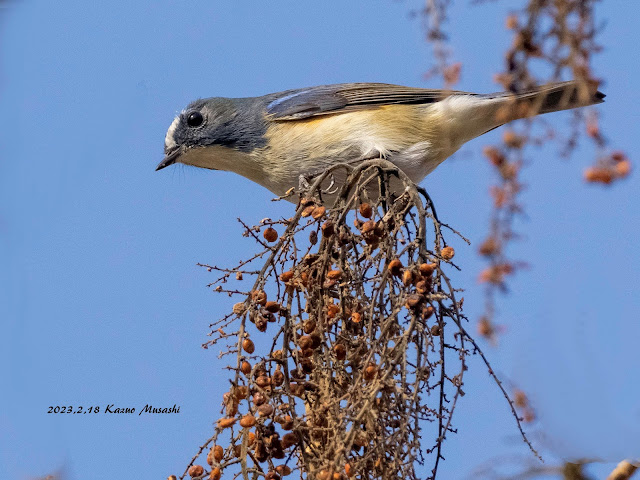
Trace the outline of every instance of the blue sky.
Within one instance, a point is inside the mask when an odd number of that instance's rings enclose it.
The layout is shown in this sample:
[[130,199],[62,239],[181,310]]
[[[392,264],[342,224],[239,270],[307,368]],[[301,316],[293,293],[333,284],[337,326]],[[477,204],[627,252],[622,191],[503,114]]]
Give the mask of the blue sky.
[[[194,98],[213,96],[251,96],[297,87],[336,82],[375,81],[430,87],[441,85],[421,79],[433,62],[420,22],[408,16],[421,2],[387,0],[338,2],[157,1],[152,8],[141,2],[24,1],[0,6],[0,131],[0,315],[4,331],[1,339],[0,478],[26,478],[66,464],[72,478],[162,478],[180,472],[212,429],[227,376],[215,352],[200,349],[209,323],[226,313],[232,301],[215,295],[204,287],[213,278],[195,262],[227,264],[251,255],[254,245],[242,237],[236,216],[252,223],[266,217],[289,216],[290,205],[270,203],[271,193],[233,174],[178,167],[153,171],[161,157],[165,132],[175,114]],[[549,436],[541,449],[549,455],[596,456],[613,460],[640,454],[639,368],[640,258],[635,247],[640,233],[638,174],[610,189],[583,184],[580,173],[593,159],[593,150],[584,141],[569,161],[558,158],[554,146],[529,151],[530,166],[523,175],[529,187],[523,197],[528,217],[517,224],[525,239],[513,248],[512,255],[531,263],[514,278],[511,294],[501,299],[498,315],[507,330],[497,349],[485,346],[497,370],[530,391],[542,419],[537,428]],[[462,271],[453,278],[467,289],[464,306],[472,319],[482,311],[482,290],[475,281],[482,265],[475,253],[487,230],[489,170],[480,147],[499,138],[499,130],[469,144],[424,181],[443,219],[471,239],[475,247],[454,244]],[[638,90],[638,3],[603,2],[596,12],[607,25],[600,40],[605,50],[595,59],[596,73],[606,80],[607,102],[600,107],[606,136],[633,158],[640,149]],[[479,360],[473,358],[456,424],[460,432],[447,442],[441,478],[463,478],[482,462],[506,452],[524,453],[507,406]],[[502,52],[510,39],[504,21],[504,1],[472,6],[470,1],[456,1],[448,25],[456,58],[464,63],[459,89],[488,92],[498,90],[491,76],[502,67]],[[47,414],[49,405],[181,405],[180,414],[162,417],[68,416]],[[548,119],[558,126],[567,125],[569,114],[557,114]]]

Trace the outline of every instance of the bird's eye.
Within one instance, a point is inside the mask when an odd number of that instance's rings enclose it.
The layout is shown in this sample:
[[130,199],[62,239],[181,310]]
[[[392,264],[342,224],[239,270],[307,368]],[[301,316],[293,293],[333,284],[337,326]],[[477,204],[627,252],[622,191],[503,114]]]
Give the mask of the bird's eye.
[[197,112],[193,112],[188,116],[187,120],[187,124],[191,127],[195,127],[200,126],[203,122],[203,117],[201,113],[196,111]]

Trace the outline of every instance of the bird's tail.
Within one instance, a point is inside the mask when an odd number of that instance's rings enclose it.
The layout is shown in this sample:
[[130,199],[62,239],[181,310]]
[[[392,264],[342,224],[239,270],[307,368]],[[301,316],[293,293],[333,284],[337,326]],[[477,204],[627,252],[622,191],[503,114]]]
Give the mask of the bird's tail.
[[[446,152],[450,155],[464,143],[511,121],[547,113],[602,103],[605,95],[583,82],[569,81],[544,85],[528,91],[519,93],[503,92],[490,94],[470,95],[466,93],[456,92],[441,102],[434,103],[431,112],[442,117],[438,123],[450,127],[442,132],[440,136],[448,141]],[[433,124],[433,116],[428,121]]]
[[605,95],[585,82],[573,81],[547,84],[525,92],[517,93],[504,92],[486,95],[482,95],[486,98],[499,100],[499,105],[495,113],[498,124],[503,124],[513,120],[558,111],[602,103]]

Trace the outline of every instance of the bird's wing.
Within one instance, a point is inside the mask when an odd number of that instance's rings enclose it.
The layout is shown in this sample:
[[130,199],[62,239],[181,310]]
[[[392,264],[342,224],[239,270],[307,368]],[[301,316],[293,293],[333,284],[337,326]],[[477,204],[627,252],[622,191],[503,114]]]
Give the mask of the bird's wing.
[[270,119],[279,121],[307,119],[314,116],[340,114],[355,110],[375,108],[383,105],[400,104],[425,104],[437,102],[452,94],[470,94],[463,92],[444,90],[426,89],[379,83],[348,83],[346,84],[326,85],[291,91],[284,92],[267,105],[266,110]]

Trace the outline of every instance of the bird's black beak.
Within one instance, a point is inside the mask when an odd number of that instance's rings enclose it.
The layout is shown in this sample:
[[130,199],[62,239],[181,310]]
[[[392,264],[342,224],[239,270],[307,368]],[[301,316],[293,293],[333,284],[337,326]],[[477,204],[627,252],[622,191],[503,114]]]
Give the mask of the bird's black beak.
[[156,171],[160,170],[170,165],[174,164],[182,152],[180,148],[177,146],[172,149],[166,153],[164,159],[156,166]]

